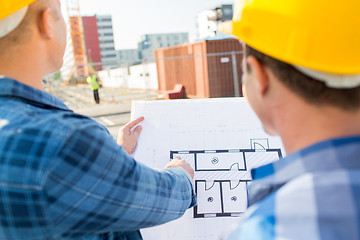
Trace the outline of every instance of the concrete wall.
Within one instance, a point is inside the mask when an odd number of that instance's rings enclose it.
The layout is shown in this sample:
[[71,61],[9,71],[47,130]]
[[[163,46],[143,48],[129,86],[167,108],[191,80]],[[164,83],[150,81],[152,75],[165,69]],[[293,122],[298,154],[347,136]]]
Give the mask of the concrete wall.
[[124,67],[115,69],[107,70],[100,71],[98,74],[103,83],[103,87],[121,88],[138,89],[142,89],[146,90],[149,89],[154,90],[158,90],[158,77],[156,63],[150,63],[148,64],[135,65],[130,67]]

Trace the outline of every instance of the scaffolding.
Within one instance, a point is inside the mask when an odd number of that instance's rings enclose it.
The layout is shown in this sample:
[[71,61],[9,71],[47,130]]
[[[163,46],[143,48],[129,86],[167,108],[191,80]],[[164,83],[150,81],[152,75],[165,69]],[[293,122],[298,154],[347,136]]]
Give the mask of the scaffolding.
[[89,70],[84,35],[84,31],[82,19],[80,12],[80,7],[79,0],[67,0],[66,5],[67,3],[67,10],[69,18],[70,29],[72,41],[74,58],[74,65],[71,70],[68,79],[67,83],[74,84],[80,83],[84,82],[90,71]]

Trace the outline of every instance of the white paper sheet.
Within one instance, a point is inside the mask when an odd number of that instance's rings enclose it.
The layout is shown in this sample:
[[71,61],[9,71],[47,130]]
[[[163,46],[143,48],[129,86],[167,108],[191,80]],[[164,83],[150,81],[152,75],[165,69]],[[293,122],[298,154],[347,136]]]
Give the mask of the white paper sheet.
[[194,184],[196,188],[198,199],[198,206],[187,211],[183,217],[175,221],[157,227],[141,230],[145,240],[161,240],[165,239],[178,240],[214,240],[219,238],[231,225],[236,224],[240,219],[247,206],[247,199],[246,186],[251,181],[250,169],[277,160],[284,152],[280,139],[268,136],[264,131],[259,120],[243,98],[230,98],[228,99],[180,100],[164,101],[134,101],[132,108],[132,120],[144,115],[143,130],[138,141],[138,146],[134,154],[136,160],[155,168],[163,168],[171,158],[180,157],[192,165],[195,170]]

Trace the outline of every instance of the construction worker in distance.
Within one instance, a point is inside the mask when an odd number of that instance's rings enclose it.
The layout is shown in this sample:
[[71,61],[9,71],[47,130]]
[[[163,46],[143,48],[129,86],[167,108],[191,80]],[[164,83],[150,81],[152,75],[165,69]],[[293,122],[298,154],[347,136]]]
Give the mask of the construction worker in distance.
[[95,102],[97,103],[95,104],[99,104],[100,103],[99,90],[100,87],[98,81],[97,82],[97,77],[94,75],[92,75],[87,77],[87,82],[90,86],[93,92]]
[[360,0],[336,1],[316,0],[246,0],[235,2],[233,21],[222,25],[222,31],[235,35],[244,43],[243,74],[243,91],[249,103],[260,119],[267,133],[281,136],[288,157],[269,165],[252,170],[253,182],[249,187],[249,208],[241,223],[234,227],[224,238],[228,240],[265,240],[280,239],[303,240],[360,240],[360,30]]
[[120,130],[118,141],[114,140],[105,127],[87,117],[79,115],[68,109],[61,100],[44,92],[42,80],[46,75],[56,71],[62,66],[66,43],[66,29],[59,0],[0,0],[0,239],[32,240],[37,239],[102,239],[117,240],[142,239],[139,229],[157,225],[179,218],[190,207],[196,203],[192,180],[194,172],[190,165],[179,159],[172,161],[162,170],[151,169],[135,161],[129,154],[133,152],[142,126],[137,126],[144,118],[133,121]]

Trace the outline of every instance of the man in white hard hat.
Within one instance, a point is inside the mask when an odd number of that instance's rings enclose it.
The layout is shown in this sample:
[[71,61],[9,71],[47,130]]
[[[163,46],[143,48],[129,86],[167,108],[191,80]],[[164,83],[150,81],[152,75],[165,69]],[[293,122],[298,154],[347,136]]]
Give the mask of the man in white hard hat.
[[278,135],[282,138],[288,156],[272,164],[252,170],[254,181],[249,188],[249,209],[241,223],[232,230],[225,239],[263,240],[281,239],[318,240],[360,239],[360,34],[358,30],[360,25],[360,1],[356,0],[343,1],[307,0],[239,0],[235,8],[234,20],[230,23],[223,25],[223,30],[238,37],[245,43],[243,89],[248,101],[261,120],[264,128],[269,134]]
[[134,149],[141,130],[140,126],[131,131],[143,118],[134,121],[127,125],[120,131],[118,143],[114,140],[105,128],[87,117],[78,115],[70,110],[58,99],[44,92],[42,88],[42,80],[44,76],[59,69],[62,65],[66,34],[64,20],[61,13],[59,0],[0,0],[0,239],[142,239],[138,229],[164,223],[182,216],[186,209],[195,205],[195,197],[192,185],[193,169],[182,160],[175,160],[169,163],[165,170],[154,170],[136,162],[129,155]]

